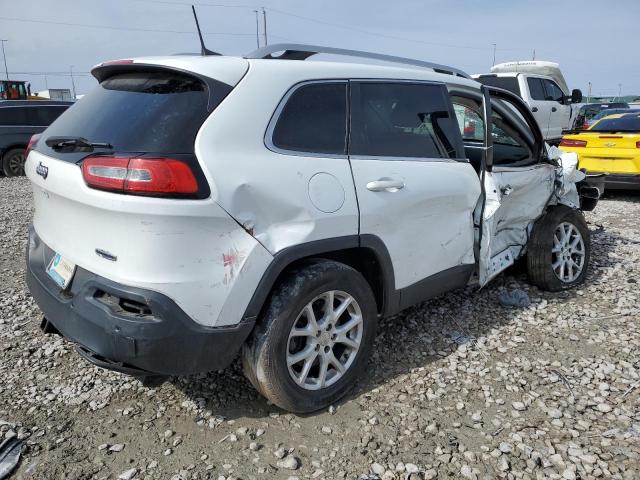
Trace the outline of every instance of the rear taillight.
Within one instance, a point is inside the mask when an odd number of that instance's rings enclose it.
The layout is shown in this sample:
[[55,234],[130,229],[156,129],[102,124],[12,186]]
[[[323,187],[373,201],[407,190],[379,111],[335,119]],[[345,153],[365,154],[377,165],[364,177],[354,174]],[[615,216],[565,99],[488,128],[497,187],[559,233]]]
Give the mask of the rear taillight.
[[637,142],[636,143],[636,148],[640,148],[640,141],[639,141]]
[[586,141],[580,140],[566,139],[562,139],[560,143],[561,148],[562,147],[586,147],[587,143]]
[[29,157],[28,156],[31,150],[36,147],[38,141],[41,136],[41,134],[35,134],[33,135],[32,135],[25,150],[25,159]]
[[109,191],[143,195],[176,195],[180,196],[197,194],[198,190],[198,183],[190,167],[185,163],[179,160],[167,158],[157,158],[92,156],[86,158],[82,164],[82,170],[85,181],[90,187]]

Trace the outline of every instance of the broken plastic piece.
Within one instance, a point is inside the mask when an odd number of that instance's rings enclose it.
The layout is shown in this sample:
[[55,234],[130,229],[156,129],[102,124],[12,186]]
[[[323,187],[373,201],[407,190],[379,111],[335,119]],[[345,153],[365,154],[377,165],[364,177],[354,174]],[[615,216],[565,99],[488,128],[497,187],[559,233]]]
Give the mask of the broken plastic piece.
[[4,441],[0,446],[0,480],[7,478],[9,475],[19,463],[22,447],[22,441],[14,436]]
[[498,298],[500,302],[503,306],[507,306],[521,308],[525,308],[529,306],[531,302],[529,297],[526,291],[519,289],[512,290],[503,290],[499,293]]

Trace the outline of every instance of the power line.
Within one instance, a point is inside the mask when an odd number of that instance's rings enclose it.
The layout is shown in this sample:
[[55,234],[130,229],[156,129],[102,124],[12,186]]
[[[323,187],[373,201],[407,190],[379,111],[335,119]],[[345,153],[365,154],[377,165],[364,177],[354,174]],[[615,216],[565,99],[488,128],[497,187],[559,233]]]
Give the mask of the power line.
[[[203,2],[195,2],[194,5],[205,7],[214,7],[233,8],[256,9],[268,10],[275,13],[320,24],[344,29],[372,36],[428,45],[482,51],[486,51],[487,47],[476,47],[465,45],[457,45],[438,42],[433,42],[386,34],[363,29],[344,24],[326,21],[293,13],[270,7],[261,7],[254,5],[233,5]],[[139,2],[150,3],[187,6],[191,4],[177,1],[165,0],[134,0]],[[501,51],[515,50],[517,49],[498,49]]]
[[[103,29],[113,30],[132,31],[152,33],[193,34],[198,33],[191,30],[176,30],[154,29],[122,27],[103,25],[61,22],[46,20],[41,20],[17,18],[0,16],[0,20],[7,20],[20,22],[46,24],[65,26],[70,26]],[[242,36],[254,36],[250,33],[222,32],[207,32],[202,35],[219,35]]]

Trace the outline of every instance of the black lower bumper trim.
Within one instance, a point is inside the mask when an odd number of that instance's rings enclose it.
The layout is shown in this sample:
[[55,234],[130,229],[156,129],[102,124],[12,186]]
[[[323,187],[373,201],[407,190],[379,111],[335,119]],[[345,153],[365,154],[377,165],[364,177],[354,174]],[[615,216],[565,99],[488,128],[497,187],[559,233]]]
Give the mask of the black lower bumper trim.
[[[59,333],[79,346],[80,352],[84,358],[102,367],[137,376],[158,375],[182,375],[217,370],[227,367],[234,360],[253,327],[254,321],[244,321],[232,327],[207,327],[195,322],[171,299],[160,293],[116,283],[78,267],[68,290],[64,292],[46,275],[46,267],[53,255],[53,251],[42,242],[31,227],[27,257],[27,283],[34,299],[46,317],[45,325],[48,331]],[[118,298],[132,303],[149,306],[150,314],[141,314],[120,309],[117,303],[103,301],[106,293],[109,299]]]

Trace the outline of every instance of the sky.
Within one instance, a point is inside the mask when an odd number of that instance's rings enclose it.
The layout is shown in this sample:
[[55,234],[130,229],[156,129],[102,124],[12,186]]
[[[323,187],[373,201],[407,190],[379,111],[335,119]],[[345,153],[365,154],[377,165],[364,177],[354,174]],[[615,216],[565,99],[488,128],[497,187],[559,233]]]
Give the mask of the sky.
[[[637,28],[640,11],[640,0],[443,0],[406,1],[352,0],[311,1],[305,0],[194,0],[208,49],[231,55],[241,55],[256,49],[256,20],[254,9],[266,9],[268,43],[303,43],[371,51],[425,60],[457,67],[471,74],[488,72],[493,62],[494,46],[496,63],[518,60],[536,59],[559,62],[570,88],[581,88],[586,96],[591,81],[593,95],[640,94],[640,63],[637,59]],[[10,78],[31,81],[33,92],[47,88],[71,88],[71,67],[78,95],[86,93],[96,84],[89,72],[92,66],[106,60],[139,56],[199,52],[199,46],[189,2],[181,0],[0,0],[0,38],[5,40],[6,59]],[[0,75],[4,77],[4,64],[0,63]],[[262,38],[262,19],[260,15],[260,34]]]

